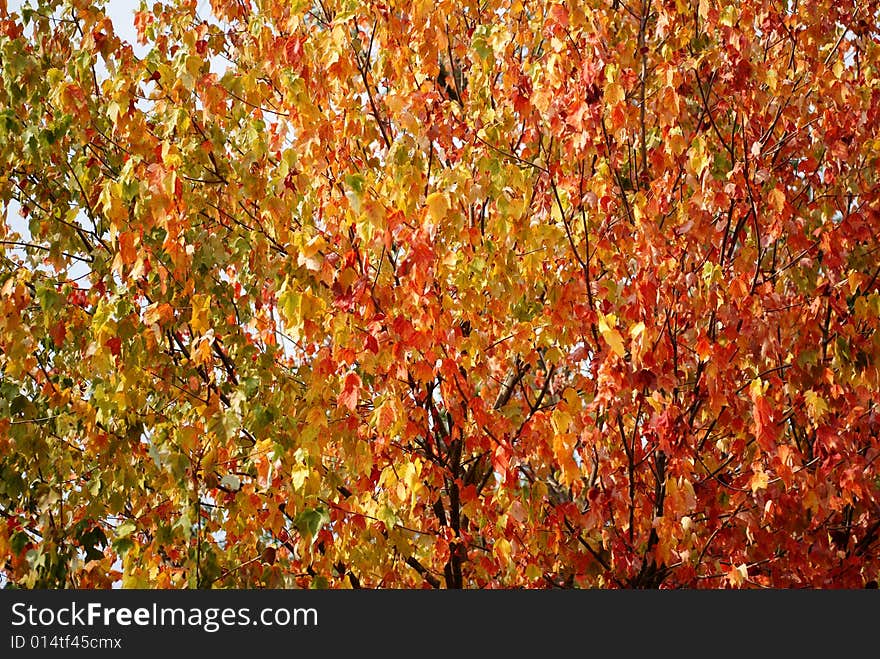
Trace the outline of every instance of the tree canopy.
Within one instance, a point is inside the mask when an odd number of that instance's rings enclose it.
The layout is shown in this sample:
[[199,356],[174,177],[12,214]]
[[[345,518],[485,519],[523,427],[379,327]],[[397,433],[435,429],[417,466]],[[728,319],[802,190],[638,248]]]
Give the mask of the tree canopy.
[[733,0],[454,0],[173,0],[143,4],[134,17],[139,43],[121,41],[99,0],[31,0],[15,10],[0,0],[0,378],[0,565],[7,584],[22,587],[137,588],[864,587],[880,577],[880,332],[880,180],[880,33],[877,2]]

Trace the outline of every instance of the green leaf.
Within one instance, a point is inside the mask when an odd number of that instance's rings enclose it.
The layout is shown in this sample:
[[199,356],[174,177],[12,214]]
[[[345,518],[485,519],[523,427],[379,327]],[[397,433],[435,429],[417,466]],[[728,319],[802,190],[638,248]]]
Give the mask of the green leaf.
[[20,554],[24,550],[30,539],[28,535],[23,531],[19,531],[12,535],[10,539],[10,546],[14,554]]
[[327,580],[324,576],[316,575],[312,580],[310,585],[310,589],[327,589],[329,585]]
[[491,47],[488,43],[488,39],[491,30],[489,26],[481,25],[475,30],[471,45],[474,50],[481,59],[487,59],[494,54]]
[[30,407],[33,407],[30,400],[25,395],[17,395],[12,400],[10,407],[10,413],[13,415],[18,415],[22,413]]
[[113,548],[119,556],[124,556],[130,549],[134,547],[134,542],[129,538],[124,538],[113,541]]
[[100,560],[104,558],[104,552],[97,548],[93,546],[89,547],[86,547],[85,556],[85,561]]
[[116,528],[116,538],[123,538],[127,537],[136,530],[136,525],[130,521],[126,521]]
[[318,532],[330,519],[328,511],[323,507],[316,507],[318,508],[308,509],[297,515],[294,522],[297,529],[303,535],[312,538],[316,536]]

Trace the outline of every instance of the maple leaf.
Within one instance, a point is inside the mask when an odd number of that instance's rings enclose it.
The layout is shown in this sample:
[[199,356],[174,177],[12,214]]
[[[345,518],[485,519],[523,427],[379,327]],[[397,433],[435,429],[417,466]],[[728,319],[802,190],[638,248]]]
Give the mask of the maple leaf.
[[210,296],[202,294],[197,294],[192,297],[192,311],[190,325],[195,332],[202,333],[210,328],[210,321],[208,315],[209,309],[211,304],[211,300]]
[[611,348],[614,353],[621,357],[625,356],[625,349],[622,337],[619,331],[615,328],[616,322],[616,317],[612,315],[610,316],[600,315],[598,323],[599,332]]
[[396,421],[396,413],[391,403],[387,401],[382,403],[378,409],[376,414],[377,422],[376,420],[377,428],[382,432],[386,432],[393,426]]
[[119,254],[122,264],[127,265],[133,264],[137,258],[137,251],[135,247],[135,236],[130,232],[125,232],[118,235],[119,250]]
[[67,328],[64,320],[60,320],[51,326],[49,332],[55,346],[60,347],[64,342],[67,335]]
[[861,587],[879,571],[876,448],[880,306],[876,69],[870,48],[880,17],[812,0],[798,4],[742,2],[655,3],[623,12],[620,3],[483,2],[475,12],[407,2],[381,12],[359,0],[313,8],[309,2],[168,1],[134,16],[145,58],[125,47],[100,2],[72,20],[47,20],[23,11],[1,17],[3,80],[0,258],[0,510],[0,579],[22,588],[391,587]]
[[449,201],[447,197],[444,193],[436,192],[429,195],[426,200],[426,205],[428,209],[428,213],[431,219],[436,222],[442,221],[444,219],[449,208]]
[[759,379],[754,381],[750,387],[750,393],[753,403],[753,413],[756,438],[759,446],[765,451],[771,451],[775,446],[775,439],[776,435],[773,409],[768,399],[764,393],[764,385]]
[[353,412],[357,409],[362,383],[361,379],[358,374],[351,372],[345,376],[342,389],[337,398],[337,403]]
[[121,338],[117,336],[118,337],[112,337],[106,340],[105,344],[110,350],[112,355],[116,357],[120,356],[122,342]]

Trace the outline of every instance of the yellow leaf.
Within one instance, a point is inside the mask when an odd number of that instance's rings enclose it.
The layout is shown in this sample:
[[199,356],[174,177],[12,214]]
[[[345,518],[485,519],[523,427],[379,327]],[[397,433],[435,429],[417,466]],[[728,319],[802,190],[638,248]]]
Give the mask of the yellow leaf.
[[779,188],[774,188],[769,194],[769,205],[778,212],[782,211],[785,205],[786,197],[784,191]]
[[323,428],[327,428],[327,418],[326,413],[322,407],[311,407],[307,413],[306,418],[308,425]]
[[425,489],[422,480],[422,465],[421,461],[416,460],[406,466],[402,474],[402,478],[409,493],[409,500],[411,508],[417,506],[421,492]]
[[689,163],[694,174],[699,177],[709,164],[709,156],[705,147],[705,144],[702,138],[697,138],[691,147],[689,155]]
[[493,544],[493,554],[501,563],[506,563],[510,561],[511,547],[510,542],[504,538],[498,538]]
[[667,139],[669,151],[674,155],[677,156],[685,152],[687,145],[680,126],[675,126],[669,130],[668,141]]
[[443,193],[431,193],[426,199],[426,205],[428,209],[428,214],[432,221],[438,222],[445,218],[450,206],[447,196]]
[[804,397],[807,407],[808,414],[813,421],[816,422],[820,420],[828,410],[828,406],[824,399],[819,396],[816,392],[811,389],[804,393]]
[[333,29],[331,33],[332,43],[337,47],[342,47],[345,43],[346,37],[345,28],[341,24],[337,24]]
[[769,477],[765,471],[758,469],[753,475],[750,481],[750,487],[753,493],[756,493],[761,490],[766,489],[769,483]]
[[558,347],[554,346],[547,350],[545,355],[545,359],[546,363],[551,364],[557,364],[564,359],[564,353]]
[[195,427],[189,425],[185,425],[178,430],[176,437],[177,442],[182,450],[186,452],[194,449],[198,441],[199,432]]
[[291,469],[291,482],[295,490],[299,490],[302,488],[310,473],[309,467],[301,464],[296,466]]
[[638,322],[630,327],[629,333],[632,338],[636,338],[641,335],[644,331],[646,327],[643,322]]
[[735,25],[737,18],[737,8],[732,5],[727,5],[719,18],[719,24],[724,26],[731,27]]
[[300,300],[300,307],[301,317],[304,319],[311,319],[313,320],[319,316],[324,310],[324,303],[322,299],[312,294],[311,290],[307,290],[302,293]]
[[605,87],[604,95],[605,101],[610,105],[615,105],[621,102],[625,99],[625,93],[623,87],[617,83],[612,83]]
[[190,323],[193,330],[198,333],[202,333],[210,328],[210,322],[208,312],[211,302],[211,296],[204,294],[194,294],[191,299],[192,309],[191,319]]
[[754,399],[758,397],[762,396],[766,393],[769,386],[769,382],[764,381],[760,378],[756,378],[749,384],[749,390],[750,396]]
[[208,472],[212,471],[216,465],[217,457],[217,449],[213,445],[202,457],[200,464],[203,471]]
[[609,345],[613,352],[622,358],[625,354],[625,349],[621,335],[616,328],[616,317],[613,315],[605,315],[600,313],[599,316],[598,328],[604,339]]
[[551,424],[555,432],[559,434],[567,432],[572,420],[571,415],[564,411],[558,408],[553,411],[551,418]]
[[289,281],[286,279],[278,294],[278,307],[281,313],[282,317],[288,328],[296,328],[300,326],[302,322],[301,311],[301,294],[290,286]]
[[573,387],[567,387],[564,392],[563,396],[568,406],[566,409],[573,409],[575,410],[579,408],[581,404],[581,400],[579,392]]

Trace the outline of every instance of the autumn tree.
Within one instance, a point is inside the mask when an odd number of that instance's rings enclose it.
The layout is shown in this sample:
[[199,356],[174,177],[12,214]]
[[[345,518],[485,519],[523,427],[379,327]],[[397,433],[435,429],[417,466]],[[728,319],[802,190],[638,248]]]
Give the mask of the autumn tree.
[[0,0],[0,196],[5,214],[0,236],[0,557],[6,582],[24,587],[393,587],[862,587],[878,580],[880,521],[880,244],[880,30],[876,0],[589,0],[581,4],[543,1],[179,0],[143,4],[135,16],[139,45],[121,41],[98,0],[32,0],[15,9]]

